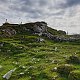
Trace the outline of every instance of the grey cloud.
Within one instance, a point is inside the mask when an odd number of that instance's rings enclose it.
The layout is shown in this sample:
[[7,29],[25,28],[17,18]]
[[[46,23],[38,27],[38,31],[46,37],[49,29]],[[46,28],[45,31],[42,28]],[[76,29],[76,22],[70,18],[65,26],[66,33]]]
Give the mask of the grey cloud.
[[[44,12],[44,8],[46,8],[45,4],[48,5],[48,2],[45,0],[32,0],[34,1],[30,0],[20,0],[21,2],[20,3],[16,5],[14,4],[8,7],[14,11],[25,12],[23,13],[29,14],[29,17],[36,18],[40,18],[42,14],[43,15],[44,15],[43,12]],[[44,4],[45,7],[42,9],[41,9]],[[18,2],[17,1],[17,3],[18,3]],[[50,5],[49,4],[49,6],[50,6]],[[16,8],[16,6],[17,6],[17,7]],[[46,15],[46,14],[45,13],[45,15]]]
[[31,4],[31,6],[37,4],[40,6],[44,6],[50,4],[48,2],[50,1],[47,0],[20,0],[23,4],[28,5],[30,6]]
[[32,6],[34,3],[34,1],[30,0],[20,0],[22,4],[23,3],[25,5],[27,5]]
[[44,6],[49,5],[49,1],[43,0],[39,0],[38,4],[39,2],[39,6],[42,6],[40,7]]
[[28,17],[35,18],[39,18],[40,16],[41,13],[42,15],[42,11],[38,9],[34,8],[33,7],[28,5],[23,5],[25,6],[17,7],[13,6],[9,7],[14,11],[17,11],[23,13],[25,13],[27,17],[28,14]]
[[0,2],[7,2],[7,0],[0,0]]
[[56,13],[53,15],[60,16],[58,15],[62,16],[66,13],[65,12],[64,10],[61,11]]
[[78,5],[80,5],[80,0],[66,0],[66,3],[63,3],[59,5],[63,8],[66,8]]
[[[10,12],[14,11],[12,12],[18,14],[20,13],[18,12],[21,12],[23,16],[24,14],[22,13],[25,13],[26,15],[24,16],[29,16],[31,18],[41,18],[43,15],[43,17],[48,16],[55,16],[62,15],[65,13],[61,11],[56,13],[54,12],[56,11],[53,11],[54,8],[51,2],[47,0],[1,0],[1,1],[6,2],[6,1],[9,2],[11,1],[11,5],[9,4],[8,8],[9,6],[9,12]],[[54,1],[52,0],[51,0],[52,2]],[[15,16],[14,14],[13,16]],[[6,6],[5,5],[5,7],[6,7]],[[45,9],[46,9],[46,10],[45,11]],[[7,13],[7,10],[6,11]],[[10,16],[10,13],[9,14]],[[17,13],[16,13],[16,12],[17,12]]]

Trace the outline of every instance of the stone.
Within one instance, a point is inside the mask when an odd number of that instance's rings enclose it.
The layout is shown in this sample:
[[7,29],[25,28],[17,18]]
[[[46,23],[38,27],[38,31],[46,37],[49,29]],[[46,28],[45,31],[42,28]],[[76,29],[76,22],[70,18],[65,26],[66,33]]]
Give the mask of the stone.
[[24,75],[24,72],[21,72],[20,75]]
[[54,60],[51,62],[54,63]]
[[41,33],[46,32],[47,23],[43,22],[36,22],[33,27],[35,28],[33,30],[38,33]]
[[7,50],[7,52],[10,52],[12,50]]
[[69,56],[65,55],[62,57],[67,59],[68,57]]
[[18,63],[19,62],[15,62],[16,66]]
[[57,51],[58,48],[56,46],[54,50]]
[[52,63],[57,64],[58,64],[59,60],[53,60]]
[[15,67],[14,69],[7,72],[3,77],[5,79],[9,80],[12,74],[16,69]]
[[36,64],[38,62],[33,62]]
[[39,62],[40,60],[41,59],[36,60]]
[[27,67],[23,66],[21,67],[24,69]]
[[75,52],[74,54],[76,55],[78,53]]
[[54,67],[52,71],[56,72],[57,71],[57,67]]
[[3,47],[4,45],[4,43],[0,43],[0,46]]
[[42,38],[38,38],[37,41],[39,42],[43,42],[46,41]]
[[55,67],[54,70],[57,70],[57,67]]
[[42,36],[42,32],[37,35]]
[[23,46],[19,47],[21,49],[24,47],[21,47]]
[[30,73],[29,71],[28,73]]

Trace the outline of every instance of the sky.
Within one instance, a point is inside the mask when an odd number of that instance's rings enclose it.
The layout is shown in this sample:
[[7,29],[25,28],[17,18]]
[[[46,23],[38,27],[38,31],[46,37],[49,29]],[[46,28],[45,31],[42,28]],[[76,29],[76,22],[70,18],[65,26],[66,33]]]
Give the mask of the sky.
[[59,30],[63,30],[69,33],[70,34],[79,34],[80,32],[80,0],[0,0],[0,24],[1,26],[3,22],[4,23],[7,18],[8,20],[8,22],[13,23],[21,23],[21,22],[25,23],[30,22],[43,21],[47,22],[48,26],[49,26],[55,29]]

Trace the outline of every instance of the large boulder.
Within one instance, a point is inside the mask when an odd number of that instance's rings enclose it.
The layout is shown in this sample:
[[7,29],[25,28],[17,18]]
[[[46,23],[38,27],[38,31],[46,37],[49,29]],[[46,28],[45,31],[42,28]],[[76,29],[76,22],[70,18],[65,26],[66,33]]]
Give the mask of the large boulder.
[[35,33],[38,34],[36,33],[40,34],[41,32],[41,34],[46,32],[47,30],[47,23],[45,22],[33,22],[35,23],[30,23],[22,24],[21,26],[26,28],[26,31],[28,29],[34,33]]
[[43,22],[36,22],[34,25],[34,30],[33,28],[34,31],[39,33],[43,33],[47,31],[47,23]]

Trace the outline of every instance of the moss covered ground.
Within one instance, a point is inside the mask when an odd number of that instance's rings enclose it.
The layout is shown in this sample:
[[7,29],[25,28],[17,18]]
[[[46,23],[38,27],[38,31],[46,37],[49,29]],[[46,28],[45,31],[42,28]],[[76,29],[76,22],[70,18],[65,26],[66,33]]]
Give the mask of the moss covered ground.
[[[15,68],[17,69],[12,73],[12,74],[9,80],[69,80],[68,77],[64,76],[61,76],[60,74],[53,70],[54,68],[60,66],[58,65],[67,64],[74,66],[79,72],[80,68],[80,64],[68,63],[67,61],[71,55],[76,55],[80,57],[80,45],[76,44],[73,44],[68,42],[64,42],[60,43],[61,42],[56,42],[49,40],[45,38],[43,39],[46,41],[41,42],[37,41],[37,38],[39,38],[39,36],[35,36],[24,35],[24,38],[23,35],[16,35],[18,36],[14,36],[14,38],[1,38],[0,41],[0,66],[3,66],[0,69],[0,80],[5,80],[7,79],[3,79],[3,75],[7,73],[9,71]],[[76,79],[79,80],[80,80],[80,79]]]

